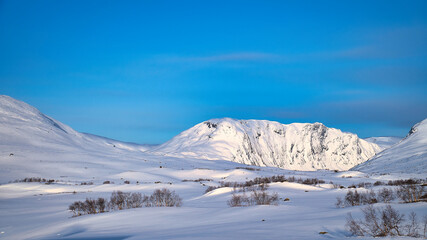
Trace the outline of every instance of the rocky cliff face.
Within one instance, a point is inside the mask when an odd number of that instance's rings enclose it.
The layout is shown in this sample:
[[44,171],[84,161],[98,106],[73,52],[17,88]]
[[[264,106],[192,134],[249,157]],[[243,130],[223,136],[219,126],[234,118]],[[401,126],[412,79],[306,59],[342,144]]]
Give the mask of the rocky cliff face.
[[152,150],[154,151],[184,157],[194,157],[215,160],[227,160],[252,165],[277,167],[294,170],[306,170],[329,169],[346,170],[367,160],[381,150],[376,144],[370,143],[358,138],[356,134],[344,133],[337,129],[327,127],[320,123],[309,124],[305,123],[282,124],[277,122],[261,120],[238,120],[225,118],[223,119],[213,119],[199,124],[185,131],[164,144]]

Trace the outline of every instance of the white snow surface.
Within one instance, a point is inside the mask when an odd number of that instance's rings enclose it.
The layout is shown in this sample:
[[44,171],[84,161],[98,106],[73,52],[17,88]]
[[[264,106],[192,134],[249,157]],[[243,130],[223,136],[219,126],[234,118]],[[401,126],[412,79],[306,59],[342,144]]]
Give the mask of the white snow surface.
[[381,149],[382,150],[384,150],[391,147],[396,144],[400,142],[403,139],[400,137],[371,137],[363,139],[368,142],[377,144]]
[[[343,197],[348,190],[333,188],[329,181],[346,187],[361,182],[373,182],[426,176],[422,174],[404,173],[373,175],[357,171],[337,172],[324,170],[314,171],[294,171],[271,167],[253,167],[229,161],[200,159],[196,157],[178,157],[151,152],[151,147],[127,143],[77,132],[65,125],[46,116],[27,104],[6,96],[0,96],[0,239],[10,240],[31,239],[97,240],[172,239],[176,240],[219,239],[336,239],[352,238],[345,228],[346,213],[352,212],[355,217],[361,217],[361,207],[336,208],[334,204],[337,196]],[[138,192],[147,195],[160,188],[174,190],[183,200],[183,206],[178,208],[138,208],[74,217],[67,207],[75,201],[83,201],[87,198],[109,197],[113,191]],[[277,206],[230,207],[226,204],[233,194],[233,188],[220,188],[205,194],[207,186],[218,186],[220,181],[233,182],[244,182],[255,178],[274,175],[293,176],[297,178],[319,178],[327,183],[314,186],[288,182],[270,184],[269,193],[277,192],[281,200]],[[427,213],[427,203],[400,204],[396,201],[391,205],[406,215],[412,210],[421,216]],[[39,177],[57,180],[51,184],[38,183],[8,182],[26,177]],[[207,179],[201,182],[183,181],[200,179]],[[80,185],[89,181],[94,185]],[[103,184],[107,179],[112,184]],[[291,201],[283,201],[287,197]]]
[[424,120],[414,125],[409,132],[409,133],[403,140],[378,154],[368,161],[353,168],[355,170],[372,173],[389,173],[393,172],[408,173],[420,173],[427,174],[427,119]]
[[337,129],[327,127],[320,123],[295,123],[287,125],[272,121],[260,120],[238,120],[227,118],[221,118],[203,122],[183,132],[169,141],[151,150],[155,152],[161,152],[170,156],[193,157],[214,160],[226,160],[251,165],[277,167],[287,169],[309,171],[323,169],[347,170],[367,160],[382,149],[377,145],[359,138],[354,134],[341,132]]

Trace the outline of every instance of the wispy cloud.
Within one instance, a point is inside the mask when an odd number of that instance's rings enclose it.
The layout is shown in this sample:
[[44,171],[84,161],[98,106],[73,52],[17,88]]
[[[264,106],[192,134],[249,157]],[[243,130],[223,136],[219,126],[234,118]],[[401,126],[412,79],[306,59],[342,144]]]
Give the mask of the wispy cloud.
[[401,27],[378,29],[366,29],[352,32],[351,34],[345,36],[347,42],[352,42],[353,46],[342,47],[323,49],[319,49],[315,51],[294,53],[278,52],[256,51],[226,52],[213,54],[201,55],[156,56],[156,59],[162,62],[171,63],[205,63],[238,62],[266,62],[279,63],[310,62],[336,60],[359,60],[382,59],[399,59],[411,57],[427,57],[427,26],[411,26],[409,27]]

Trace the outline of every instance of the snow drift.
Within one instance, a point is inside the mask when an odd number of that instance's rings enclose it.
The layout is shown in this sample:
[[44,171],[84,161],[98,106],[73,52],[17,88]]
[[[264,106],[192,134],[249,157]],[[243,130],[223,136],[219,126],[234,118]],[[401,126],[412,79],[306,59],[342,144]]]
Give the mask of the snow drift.
[[327,127],[320,123],[295,123],[287,125],[276,122],[263,120],[238,120],[227,118],[215,119],[203,122],[183,132],[169,141],[152,150],[169,155],[187,157],[195,157],[214,160],[227,160],[250,165],[278,167],[293,170],[306,170],[329,169],[346,170],[367,160],[381,150],[377,145],[358,138],[356,134],[344,133],[337,129]]

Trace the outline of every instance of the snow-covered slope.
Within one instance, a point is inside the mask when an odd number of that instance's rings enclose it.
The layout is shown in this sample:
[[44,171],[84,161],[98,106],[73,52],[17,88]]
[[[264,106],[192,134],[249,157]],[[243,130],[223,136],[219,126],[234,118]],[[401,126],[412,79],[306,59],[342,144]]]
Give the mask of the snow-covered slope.
[[[0,183],[6,182],[20,178],[36,176],[45,177],[72,176],[76,178],[92,177],[96,175],[101,176],[112,171],[112,169],[118,169],[118,165],[126,167],[127,162],[137,159],[141,153],[147,150],[150,146],[122,142],[89,134],[80,133],[65,125],[45,115],[33,107],[23,102],[7,96],[0,96]],[[97,171],[88,171],[88,165]]]
[[411,129],[406,137],[402,141],[388,149],[385,150],[366,162],[352,169],[364,172],[393,173],[427,173],[427,118],[419,123],[415,124]]
[[227,118],[215,119],[203,122],[183,132],[169,141],[152,150],[175,156],[188,156],[214,160],[227,160],[245,164],[261,166],[271,166],[294,170],[306,170],[329,169],[346,170],[367,160],[381,150],[377,145],[358,138],[356,134],[344,133],[337,129],[327,127],[320,123],[309,124],[305,123],[296,123],[285,125],[277,122],[262,120],[238,120]]
[[126,143],[90,134],[80,133],[74,130],[68,126],[45,115],[35,108],[23,102],[4,95],[0,95],[0,144],[3,150],[7,146],[32,146],[42,148],[55,148],[59,146],[71,148],[84,148],[93,151],[95,146],[100,147],[115,147],[122,149],[137,151],[144,151],[148,149],[149,145],[139,145],[131,143]]
[[391,147],[401,141],[403,139],[400,137],[370,137],[363,139],[366,141],[377,144],[382,150],[384,150]]

